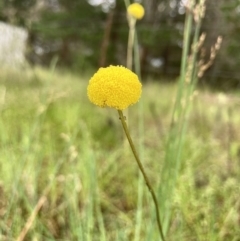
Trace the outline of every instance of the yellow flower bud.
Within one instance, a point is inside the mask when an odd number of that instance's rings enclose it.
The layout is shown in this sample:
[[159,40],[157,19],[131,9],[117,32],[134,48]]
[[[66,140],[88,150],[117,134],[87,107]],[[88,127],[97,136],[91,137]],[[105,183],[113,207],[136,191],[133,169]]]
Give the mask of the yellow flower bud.
[[137,3],[132,3],[134,4],[130,4],[127,9],[128,14],[133,17],[139,20],[143,18],[145,12],[144,8],[141,4]]
[[101,107],[111,107],[120,110],[126,109],[129,106],[136,103],[140,98],[142,90],[142,86],[139,80],[137,75],[128,69],[122,66],[110,66],[105,68],[101,68],[94,74],[90,80],[87,88],[87,92],[89,100],[94,104]]

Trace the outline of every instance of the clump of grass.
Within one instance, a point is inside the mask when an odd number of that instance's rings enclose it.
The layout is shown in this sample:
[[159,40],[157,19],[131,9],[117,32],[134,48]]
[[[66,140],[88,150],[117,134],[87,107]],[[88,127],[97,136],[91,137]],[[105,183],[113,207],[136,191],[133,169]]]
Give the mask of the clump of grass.
[[[173,197],[176,183],[178,179],[179,173],[182,164],[184,146],[187,130],[188,120],[191,109],[197,82],[199,77],[201,77],[205,71],[212,63],[216,55],[216,51],[220,48],[220,40],[212,50],[212,59],[206,64],[198,60],[198,54],[205,38],[204,34],[200,36],[201,23],[205,13],[205,0],[197,1],[192,0],[187,3],[188,5],[185,6],[187,11],[186,15],[184,33],[182,58],[181,65],[181,69],[175,103],[172,115],[172,121],[166,148],[166,153],[160,180],[159,195],[163,203],[161,209],[164,214],[164,231],[167,232],[169,228],[171,217],[172,208],[171,205],[171,201]],[[191,43],[192,26],[195,24],[194,29],[193,39]]]
[[[114,111],[92,108],[85,93],[87,82],[69,74],[64,75],[56,71],[53,76],[49,70],[38,69],[35,73],[41,73],[45,78],[38,77],[42,84],[37,88],[19,84],[17,89],[12,85],[8,86],[6,78],[2,84],[6,88],[4,102],[1,107],[0,136],[0,200],[0,235],[2,240],[16,240],[44,192],[49,183],[51,187],[45,201],[25,238],[42,240],[47,238],[51,240],[63,239],[74,240],[98,239],[103,240],[128,240],[134,237],[135,223],[135,215],[138,178],[135,162],[128,162],[133,158],[130,150],[122,152],[122,141],[118,117],[114,118]],[[240,137],[237,130],[239,121],[238,108],[238,97],[234,95],[226,95],[200,91],[194,101],[194,108],[189,117],[189,127],[182,153],[183,163],[173,198],[172,215],[168,237],[171,241],[175,239],[189,240],[197,238],[201,240],[217,240],[232,239],[239,236],[238,223],[236,215],[238,210],[239,156],[238,152]],[[143,104],[145,129],[144,135],[145,157],[144,162],[145,168],[156,188],[159,181],[160,161],[164,159],[164,148],[168,135],[168,129],[173,100],[176,92],[176,85],[150,83],[143,86],[144,100]],[[144,187],[141,213],[143,214],[142,225],[148,229],[141,229],[139,240],[151,240],[159,233],[150,231],[154,224],[150,225],[155,218],[151,214],[151,202]],[[108,121],[110,115],[113,129],[105,139],[99,139],[100,134],[99,125]],[[132,123],[138,120],[138,108],[131,108]],[[165,97],[165,101],[155,100],[157,94]],[[63,92],[62,98],[51,98]],[[109,145],[113,137],[117,145]],[[149,108],[155,103],[155,113]],[[135,136],[137,130],[133,127],[131,130]],[[29,78],[22,73],[22,80]],[[230,160],[231,170],[226,168]],[[48,79],[53,80],[48,84],[44,84]],[[102,136],[106,132],[102,128]],[[212,226],[206,227],[210,221]],[[68,89],[69,85],[74,87]]]

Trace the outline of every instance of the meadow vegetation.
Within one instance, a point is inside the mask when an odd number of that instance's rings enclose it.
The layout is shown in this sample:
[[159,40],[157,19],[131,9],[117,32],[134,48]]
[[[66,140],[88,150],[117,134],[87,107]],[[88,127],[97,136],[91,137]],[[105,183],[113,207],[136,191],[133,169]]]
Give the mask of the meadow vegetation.
[[[153,241],[159,239],[152,202],[144,183],[139,187],[142,181],[128,144],[125,139],[116,110],[99,108],[90,103],[87,98],[86,89],[90,75],[81,76],[58,70],[53,71],[39,68],[28,68],[21,71],[1,70],[0,79],[0,240],[61,240],[76,240],[91,241],[95,240],[138,241]],[[182,164],[171,204],[172,211],[169,230],[166,236],[166,240],[200,241],[239,240],[240,234],[240,202],[239,198],[240,188],[240,134],[239,129],[240,117],[239,113],[240,103],[239,92],[224,93],[198,88],[191,100],[192,104],[185,140],[182,150]],[[138,104],[130,107],[129,127],[134,141],[142,140],[144,145],[143,164],[156,191],[159,184],[171,121],[171,117],[177,90],[177,84],[163,84],[158,81],[144,80],[142,97],[144,130],[140,134],[136,124],[138,120]],[[142,192],[142,200],[138,201],[139,192]]]

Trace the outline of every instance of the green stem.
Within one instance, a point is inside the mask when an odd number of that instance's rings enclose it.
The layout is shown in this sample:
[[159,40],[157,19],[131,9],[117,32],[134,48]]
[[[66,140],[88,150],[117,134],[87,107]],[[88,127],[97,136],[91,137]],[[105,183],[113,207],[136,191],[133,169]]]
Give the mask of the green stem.
[[144,178],[146,184],[152,196],[153,201],[154,201],[156,212],[157,221],[158,227],[162,241],[166,241],[165,240],[163,233],[162,227],[160,219],[160,213],[159,211],[157,198],[155,193],[145,172],[142,164],[139,158],[135,148],[134,144],[130,135],[129,132],[125,119],[124,115],[123,117],[123,112],[120,110],[118,110],[119,117],[121,121],[124,131],[128,140],[133,153],[136,161],[137,161],[138,166]]
[[129,30],[128,42],[127,51],[127,60],[126,67],[131,70],[132,70],[132,63],[133,63],[132,59],[133,47],[134,43],[135,27],[136,23],[136,19],[132,18],[134,17],[128,16]]
[[[126,67],[131,70],[132,70],[133,58],[133,45],[134,41],[135,27],[136,21],[133,17],[129,16],[128,15],[129,30],[128,43],[127,48],[127,52]],[[128,116],[128,109],[127,109],[125,114],[126,114],[127,118]],[[128,117],[127,119],[129,119]]]

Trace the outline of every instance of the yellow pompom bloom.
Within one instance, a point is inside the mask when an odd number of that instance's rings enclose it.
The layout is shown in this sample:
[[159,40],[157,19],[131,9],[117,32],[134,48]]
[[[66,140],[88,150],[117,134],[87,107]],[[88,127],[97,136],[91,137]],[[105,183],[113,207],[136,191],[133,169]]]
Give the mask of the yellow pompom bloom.
[[137,3],[132,3],[134,4],[130,4],[127,9],[128,14],[133,17],[137,19],[142,19],[144,15],[145,11],[143,6],[141,4]]
[[137,75],[128,69],[122,66],[110,66],[105,68],[100,68],[93,76],[90,80],[87,88],[87,92],[89,100],[96,105],[102,107],[111,107],[120,110],[126,109],[129,106],[136,103],[140,98],[142,90],[142,86],[139,80]]

